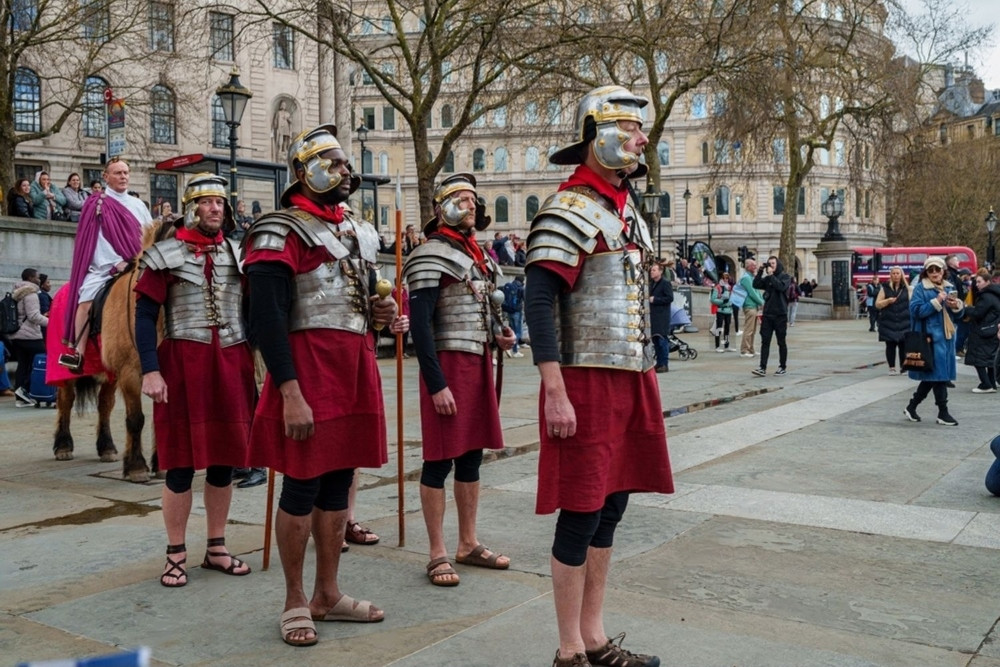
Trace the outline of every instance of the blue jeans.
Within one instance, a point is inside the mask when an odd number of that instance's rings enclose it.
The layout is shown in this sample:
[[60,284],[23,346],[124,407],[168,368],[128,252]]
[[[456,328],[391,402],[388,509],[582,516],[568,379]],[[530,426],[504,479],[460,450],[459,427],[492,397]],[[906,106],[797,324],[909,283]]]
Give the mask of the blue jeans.
[[993,463],[987,473],[985,481],[986,488],[995,496],[1000,496],[1000,434],[991,441],[990,447],[992,452],[997,458]]
[[513,347],[513,353],[518,353],[522,334],[523,313],[520,311],[508,313],[508,317],[510,325],[515,335],[515,343]]
[[956,323],[956,350],[959,351],[965,350],[967,341],[971,327],[971,322],[960,321]]
[[656,357],[656,367],[668,367],[670,346],[668,339],[666,337],[658,335],[653,336],[654,349]]

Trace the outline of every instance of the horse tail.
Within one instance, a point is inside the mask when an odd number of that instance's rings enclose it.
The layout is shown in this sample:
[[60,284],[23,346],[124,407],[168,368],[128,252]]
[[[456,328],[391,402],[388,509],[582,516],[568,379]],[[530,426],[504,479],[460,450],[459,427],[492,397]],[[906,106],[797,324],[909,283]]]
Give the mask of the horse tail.
[[82,415],[89,407],[96,406],[99,388],[102,383],[94,376],[85,376],[78,378],[75,382],[76,397],[75,404],[78,414]]

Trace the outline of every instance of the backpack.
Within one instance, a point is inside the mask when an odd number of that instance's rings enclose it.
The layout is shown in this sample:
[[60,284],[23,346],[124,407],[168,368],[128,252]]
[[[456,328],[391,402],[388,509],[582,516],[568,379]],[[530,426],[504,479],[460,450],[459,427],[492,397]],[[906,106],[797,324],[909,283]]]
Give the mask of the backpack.
[[788,301],[794,301],[800,296],[797,284],[792,279],[787,290],[786,297]]
[[521,311],[522,292],[518,283],[515,279],[504,285],[502,289],[505,297],[503,305],[503,311],[511,313],[515,313]]
[[6,335],[16,333],[19,329],[21,324],[19,319],[17,303],[10,292],[7,292],[4,298],[0,302],[0,334]]

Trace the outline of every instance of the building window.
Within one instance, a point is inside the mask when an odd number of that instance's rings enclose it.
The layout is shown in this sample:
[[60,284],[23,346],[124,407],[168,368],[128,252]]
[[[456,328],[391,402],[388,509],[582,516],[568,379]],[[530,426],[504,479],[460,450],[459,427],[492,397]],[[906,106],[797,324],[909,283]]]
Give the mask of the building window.
[[870,190],[866,190],[864,194],[864,218],[871,218],[872,199]]
[[443,61],[441,69],[442,69],[442,83],[451,83],[451,73],[452,67],[450,61]]
[[373,173],[373,152],[365,148],[362,153],[361,166],[362,164],[362,173]]
[[734,216],[742,216],[742,195],[736,195],[734,198]]
[[778,138],[773,140],[772,144],[773,160],[775,164],[785,164],[788,160],[786,150],[786,142],[784,138]]
[[729,207],[730,189],[726,186],[721,186],[716,189],[715,206],[715,211],[717,216],[729,216]]
[[535,171],[539,169],[539,162],[540,156],[538,148],[531,146],[526,149],[525,156],[525,163],[524,167],[526,171]]
[[37,4],[37,0],[12,0],[10,4],[10,12],[12,27],[14,31],[23,31],[30,30],[38,12]]
[[481,104],[475,103],[471,109],[472,127],[481,128],[486,126],[486,120],[485,113]]
[[709,164],[709,147],[708,142],[702,142],[701,147],[701,156],[702,164]]
[[498,196],[495,202],[495,221],[498,223],[509,223],[509,210],[508,199],[504,196]]
[[226,122],[222,101],[218,96],[214,96],[212,100],[211,109],[212,143],[213,147],[224,148],[228,147],[228,126]]
[[291,26],[280,23],[273,23],[273,67],[279,69],[294,69],[295,65],[295,53],[294,32]]
[[441,127],[445,129],[453,127],[453,111],[451,105],[446,104],[442,107],[441,114]]
[[797,205],[797,215],[805,215],[806,192],[806,188],[799,188],[798,200]]
[[150,138],[153,143],[176,144],[176,108],[174,95],[170,89],[161,85],[155,85],[151,92],[150,131]]
[[374,82],[368,70],[362,70],[361,81],[362,79],[362,84],[366,85],[370,85]]
[[172,52],[174,48],[174,6],[169,3],[152,0],[149,5],[149,26],[150,50]]
[[671,199],[669,193],[663,193],[660,198],[660,209],[659,213],[661,218],[671,218]]
[[104,78],[91,76],[86,79],[83,101],[82,128],[85,137],[102,138],[106,137],[106,119],[104,95],[104,90],[110,86]]
[[547,105],[547,122],[551,125],[559,124],[561,121],[561,102],[557,99],[551,99]]
[[525,107],[525,121],[528,126],[533,126],[537,124],[539,120],[538,105],[534,102],[529,102]]
[[364,125],[370,130],[373,130],[375,126],[375,107],[365,107],[362,111],[363,121]]
[[395,31],[393,21],[391,17],[384,17],[381,19],[382,25],[382,32],[386,34],[393,34]]
[[505,105],[496,109],[493,113],[493,117],[494,125],[501,128],[506,126],[507,111]]
[[110,31],[110,9],[108,0],[83,0],[83,16],[80,21],[84,38],[92,42],[103,43],[107,41]]
[[660,141],[657,146],[657,153],[659,162],[661,166],[668,166],[670,163],[670,144],[666,141]]
[[453,151],[449,151],[445,159],[442,169],[444,173],[453,173],[455,170],[455,160]]
[[15,71],[13,105],[15,130],[21,132],[35,132],[40,131],[40,124],[41,90],[39,77],[32,69],[20,67]]
[[95,181],[99,182],[103,182],[103,168],[90,168],[84,167],[82,170],[83,175],[82,176],[83,179],[82,186],[89,190],[90,184]]
[[382,116],[382,130],[395,130],[395,109],[390,106],[384,106]]
[[478,172],[484,171],[486,167],[485,152],[481,147],[474,150],[473,157],[473,171]]
[[177,175],[152,173],[150,176],[150,204],[154,206],[164,202],[170,203],[174,211],[180,211],[177,200],[178,184]]
[[525,210],[526,214],[526,222],[531,222],[537,214],[539,207],[539,200],[537,196],[532,195],[527,198]]
[[380,152],[379,157],[379,169],[378,173],[385,175],[389,173],[389,158],[388,153],[384,152]]
[[773,189],[773,215],[783,215],[785,206],[785,187],[775,186]]
[[210,46],[212,53],[212,59],[219,61],[230,62],[234,61],[234,20],[232,15],[218,12],[210,12]]
[[547,151],[547,163],[546,170],[555,170],[559,168],[556,164],[552,163],[550,158],[558,151],[558,147],[552,144]]
[[709,216],[712,214],[711,203],[710,197],[706,196],[702,196],[702,216]]
[[707,96],[702,93],[697,93],[692,96],[691,109],[691,117],[694,119],[702,119],[707,118]]
[[494,172],[506,172],[508,169],[508,153],[504,147],[498,147],[494,153]]

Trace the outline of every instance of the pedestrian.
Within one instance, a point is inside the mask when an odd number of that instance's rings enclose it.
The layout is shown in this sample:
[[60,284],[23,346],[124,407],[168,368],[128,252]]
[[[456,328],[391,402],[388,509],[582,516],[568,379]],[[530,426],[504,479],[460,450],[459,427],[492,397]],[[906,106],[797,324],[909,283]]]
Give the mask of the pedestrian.
[[865,287],[865,304],[869,320],[870,332],[876,331],[878,311],[875,305],[875,301],[877,297],[880,288],[877,275],[873,275]]
[[485,547],[477,538],[476,524],[480,486],[480,470],[484,449],[503,449],[503,440],[490,351],[491,344],[508,351],[515,343],[515,331],[501,324],[500,307],[491,300],[500,269],[484,255],[475,238],[475,231],[484,231],[491,221],[476,193],[476,178],[466,172],[444,178],[434,193],[435,217],[423,228],[428,240],[409,255],[403,273],[409,285],[413,340],[420,368],[420,401],[423,463],[420,482],[421,507],[429,540],[430,559],[425,571],[433,586],[456,586],[460,580],[449,560],[444,536],[445,480],[454,466],[454,493],[458,516],[458,543],[454,558],[457,563],[495,569],[508,569],[511,559]]
[[12,295],[17,304],[19,327],[10,337],[12,352],[17,362],[14,385],[15,407],[27,407],[36,405],[36,401],[30,397],[30,376],[35,355],[45,353],[45,343],[42,329],[48,325],[48,318],[41,313],[39,297],[40,289],[39,285],[40,281],[38,271],[33,268],[25,268],[21,274],[21,281],[14,284]]
[[789,284],[787,295],[788,303],[788,327],[794,327],[795,323],[800,295],[796,279],[793,278]]
[[755,356],[754,345],[758,327],[758,318],[759,310],[764,303],[762,296],[753,285],[757,264],[756,259],[750,258],[745,261],[743,274],[734,290],[742,292],[741,296],[744,300],[742,304],[743,316],[743,335],[741,339],[741,357],[751,358]]
[[35,180],[31,183],[30,190],[33,206],[33,214],[35,219],[60,220],[67,220],[64,210],[66,200],[62,190],[52,184],[50,176],[46,171],[36,172]]
[[[354,218],[343,205],[360,184],[337,138],[337,127],[326,123],[302,133],[292,141],[288,153],[289,184],[280,198],[283,209],[258,219],[244,240],[246,269],[250,288],[250,330],[268,369],[252,426],[250,462],[284,474],[275,525],[286,590],[280,629],[282,641],[294,646],[310,646],[318,643],[315,621],[379,622],[385,614],[371,602],[354,600],[340,589],[338,577],[341,550],[347,526],[349,490],[357,467],[378,468],[387,461],[385,413],[375,352],[374,325],[390,325],[393,333],[401,333],[407,323],[396,315],[395,302],[370,294],[376,277],[378,232],[371,224]],[[303,566],[310,531],[315,539],[316,573],[312,597],[306,598],[303,582]]]
[[42,273],[38,274],[40,291],[38,295],[41,313],[47,316],[51,308],[52,301],[51,290],[51,283],[47,274]]
[[763,292],[764,305],[762,311],[760,365],[751,372],[758,376],[765,376],[770,350],[772,336],[776,337],[779,356],[779,367],[774,375],[784,375],[787,370],[787,347],[786,343],[787,325],[787,300],[788,288],[792,278],[784,271],[784,267],[776,256],[771,256],[758,270],[752,285]]
[[8,193],[7,214],[13,217],[34,218],[34,205],[31,196],[31,183],[27,178],[22,178],[17,180],[14,186]]
[[649,273],[650,277],[649,300],[650,304],[650,331],[656,357],[655,372],[660,373],[669,372],[669,360],[670,344],[669,340],[671,307],[673,300],[673,287],[670,281],[666,277],[660,264],[655,262],[650,267]]
[[897,368],[897,356],[901,370],[904,357],[903,342],[906,334],[910,329],[909,298],[909,286],[900,267],[893,267],[890,271],[889,281],[881,285],[875,304],[876,308],[880,311],[878,332],[880,341],[885,342],[885,356],[890,375],[896,375],[900,372]]
[[957,427],[958,423],[948,411],[948,384],[956,379],[956,324],[964,316],[965,305],[958,296],[953,285],[944,279],[945,262],[941,257],[931,256],[925,260],[923,269],[911,293],[909,306],[911,330],[924,333],[932,338],[933,356],[933,369],[929,372],[909,370],[908,377],[920,383],[904,411],[904,416],[910,421],[917,422],[922,421],[915,409],[932,391],[938,409],[937,424]]
[[964,363],[976,368],[980,384],[972,389],[972,393],[995,393],[997,389],[997,381],[995,363],[1000,342],[997,337],[1000,320],[1000,285],[992,284],[989,270],[984,268],[978,270],[974,280],[973,293],[975,297],[974,305],[966,308],[970,331]]
[[506,355],[520,359],[524,356],[520,351],[521,338],[523,329],[524,281],[524,276],[517,276],[503,286],[504,300],[502,308],[515,335],[515,342],[513,347]]
[[731,291],[728,273],[723,273],[720,279],[710,292],[710,301],[715,309],[715,324],[712,330],[714,337],[716,352],[723,353],[729,349],[729,333],[732,316],[732,308],[730,304]]
[[[233,221],[224,177],[201,172],[190,179],[183,197],[184,214],[174,237],[158,242],[146,250],[140,261],[141,272],[134,289],[136,293],[135,338],[142,369],[142,393],[154,400],[154,425],[160,469],[167,471],[161,504],[167,537],[166,563],[159,583],[172,589],[188,584],[186,530],[192,504],[192,481],[196,470],[206,470],[204,493],[207,529],[207,549],[200,568],[240,577],[251,573],[250,566],[230,554],[225,545],[225,533],[232,493],[233,468],[246,464],[251,419],[255,394],[254,363],[241,316],[243,281],[235,248],[224,240],[222,228]],[[162,342],[158,344],[157,323],[163,310]],[[224,398],[225,410],[218,410]]]
[[82,188],[82,182],[78,173],[74,172],[68,177],[66,186],[62,190],[65,201],[64,210],[68,220],[75,223],[79,221],[80,216],[84,202],[91,192]]
[[116,156],[106,166],[102,177],[109,187],[102,193],[88,197],[82,209],[75,242],[69,283],[66,287],[68,295],[62,331],[63,342],[69,350],[59,356],[58,363],[76,373],[83,372],[84,354],[89,334],[89,316],[94,299],[108,281],[121,272],[140,254],[143,230],[154,223],[149,211],[141,200],[128,194],[130,172],[128,164]]
[[[615,530],[625,511],[630,492],[674,492],[660,398],[648,337],[648,314],[633,305],[649,300],[644,267],[653,250],[642,216],[629,204],[626,178],[639,178],[647,171],[639,160],[648,139],[642,131],[642,109],[648,102],[619,86],[606,86],[588,92],[578,107],[574,143],[552,154],[550,163],[579,165],[557,194],[548,198],[533,221],[528,240],[526,307],[534,360],[540,370],[540,449],[536,512],[543,515],[559,511],[550,561],[559,640],[554,666],[618,665],[659,667],[657,656],[630,653],[608,637],[604,629],[603,604]],[[610,340],[606,331],[622,332]],[[592,305],[599,294],[600,308]]]
[[254,222],[254,218],[246,212],[246,205],[244,200],[238,200],[234,218],[234,227],[229,236],[234,239],[241,240]]

